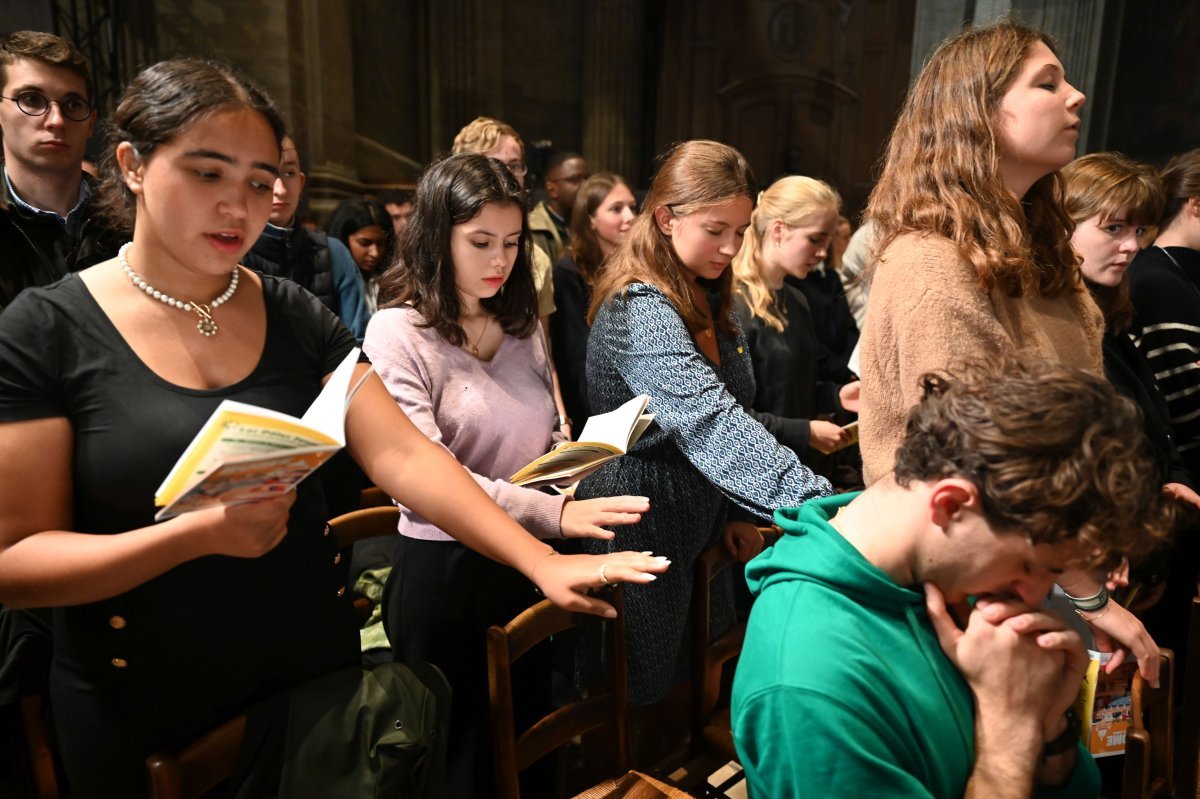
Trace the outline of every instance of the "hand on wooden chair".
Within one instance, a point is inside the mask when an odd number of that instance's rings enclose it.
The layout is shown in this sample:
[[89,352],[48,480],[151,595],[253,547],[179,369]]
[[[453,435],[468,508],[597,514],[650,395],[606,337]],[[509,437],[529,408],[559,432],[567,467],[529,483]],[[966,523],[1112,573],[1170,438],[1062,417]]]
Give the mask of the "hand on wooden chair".
[[588,591],[614,582],[647,583],[656,579],[656,574],[664,572],[670,567],[670,561],[664,557],[657,557],[648,552],[639,553],[626,551],[601,555],[567,555],[551,552],[534,567],[530,578],[548,599],[564,609],[614,618],[617,613],[610,604],[596,597],[588,595]]

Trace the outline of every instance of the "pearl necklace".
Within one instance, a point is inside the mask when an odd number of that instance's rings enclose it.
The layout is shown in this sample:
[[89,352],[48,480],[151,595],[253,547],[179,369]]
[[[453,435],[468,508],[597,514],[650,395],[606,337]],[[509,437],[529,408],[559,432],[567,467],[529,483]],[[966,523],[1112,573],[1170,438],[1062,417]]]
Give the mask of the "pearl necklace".
[[212,310],[229,301],[237,290],[239,278],[239,269],[234,267],[229,285],[224,292],[208,304],[181,301],[155,289],[137,274],[128,262],[126,254],[133,242],[128,242],[119,249],[117,260],[135,287],[141,290],[154,299],[172,307],[178,308],[186,312],[195,311],[199,317],[197,324],[197,330],[206,337],[214,336],[220,329],[211,314]]

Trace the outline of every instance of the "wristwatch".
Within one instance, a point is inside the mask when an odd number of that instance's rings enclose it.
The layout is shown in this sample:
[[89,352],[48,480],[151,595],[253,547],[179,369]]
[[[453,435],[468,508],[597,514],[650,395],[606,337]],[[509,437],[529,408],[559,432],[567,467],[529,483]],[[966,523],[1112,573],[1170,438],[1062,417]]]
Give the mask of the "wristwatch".
[[1058,736],[1044,745],[1042,756],[1043,763],[1052,757],[1064,754],[1072,749],[1079,742],[1080,728],[1080,722],[1073,708],[1068,708],[1065,714],[1066,726]]

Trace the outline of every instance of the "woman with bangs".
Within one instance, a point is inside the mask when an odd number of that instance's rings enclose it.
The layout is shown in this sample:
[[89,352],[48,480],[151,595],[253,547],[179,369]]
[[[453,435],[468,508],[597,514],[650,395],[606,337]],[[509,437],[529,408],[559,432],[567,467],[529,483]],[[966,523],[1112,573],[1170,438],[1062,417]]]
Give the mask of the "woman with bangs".
[[807,177],[791,176],[780,179],[761,194],[741,249],[733,262],[735,309],[746,336],[755,376],[755,394],[750,413],[812,468],[822,465],[819,454],[832,452],[846,441],[846,432],[835,422],[816,417],[854,410],[850,399],[856,399],[857,381],[843,387],[847,409],[839,400],[839,386],[818,379],[818,339],[808,301],[799,288],[784,281],[789,276],[803,282],[822,260],[830,256],[841,200],[835,189],[822,181]]
[[[753,372],[745,340],[734,317],[731,263],[750,224],[755,192],[753,173],[741,152],[713,141],[688,141],[668,152],[626,240],[609,258],[593,288],[587,365],[588,387],[594,413],[608,412],[640,394],[648,395],[655,420],[625,456],[613,460],[578,485],[577,498],[629,494],[651,497],[655,508],[640,521],[620,531],[621,546],[653,549],[671,559],[674,567],[651,584],[626,590],[630,698],[635,707],[655,704],[689,676],[689,610],[694,562],[707,547],[721,540],[744,561],[759,553],[764,542],[754,523],[770,523],[775,510],[831,493],[830,484],[803,464],[746,411],[754,392]],[[732,619],[732,582],[729,570],[713,584],[713,629],[717,632]],[[581,644],[581,662],[588,677],[600,661],[598,640]],[[609,551],[613,543],[589,538],[581,543],[588,551]]]
[[[908,411],[918,400],[919,376],[970,359],[1019,349],[1047,360],[1102,373],[1103,317],[1082,284],[1070,244],[1072,223],[1062,203],[1062,168],[1074,158],[1084,95],[1069,83],[1049,38],[1038,30],[1014,21],[959,32],[938,47],[912,86],[888,144],[881,176],[869,199],[866,217],[875,224],[878,260],[870,275],[870,305],[862,340],[860,429],[865,481],[868,486],[891,470]],[[1102,581],[1092,575],[1072,572],[1059,582],[1106,647],[1105,634],[1132,648],[1147,679],[1157,680],[1158,649],[1135,616],[1107,598]],[[1110,671],[1125,659],[1123,650],[1110,660]]]
[[[1200,507],[1191,472],[1181,458],[1172,438],[1169,413],[1150,366],[1129,335],[1134,314],[1129,288],[1129,268],[1161,216],[1166,203],[1164,186],[1153,168],[1109,151],[1081,157],[1063,169],[1066,186],[1065,206],[1076,226],[1070,242],[1081,260],[1080,269],[1085,284],[1105,316],[1103,345],[1104,371],[1110,382],[1139,407],[1145,432],[1164,480],[1164,491],[1182,506]],[[1160,643],[1182,655],[1186,649],[1187,606],[1196,594],[1200,536],[1194,527],[1176,530],[1173,552],[1162,551],[1128,577],[1138,593],[1131,603]]]

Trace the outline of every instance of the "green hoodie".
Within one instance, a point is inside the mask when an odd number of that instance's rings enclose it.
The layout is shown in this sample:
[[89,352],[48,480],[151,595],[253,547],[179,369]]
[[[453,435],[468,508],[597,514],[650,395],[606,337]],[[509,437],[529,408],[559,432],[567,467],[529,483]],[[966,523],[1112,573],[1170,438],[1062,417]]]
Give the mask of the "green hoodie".
[[[746,771],[752,798],[775,799],[790,797],[914,797],[961,798],[974,765],[973,699],[969,687],[943,652],[925,610],[924,594],[902,587],[868,561],[830,526],[827,520],[857,495],[843,495],[809,501],[802,508],[778,510],[774,519],[787,535],[748,565],[745,575],[756,598],[733,686],[732,725],[737,750]],[[1038,792],[1045,797],[1096,797],[1100,780],[1092,758],[1080,748],[1078,765],[1067,785]]]

